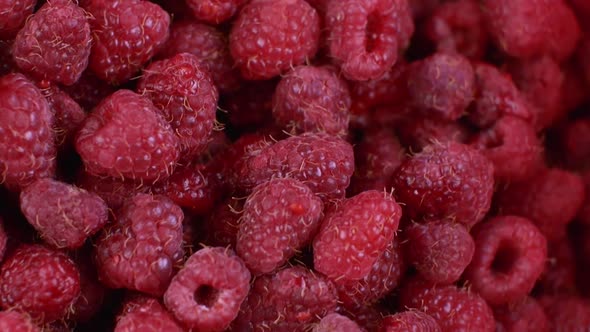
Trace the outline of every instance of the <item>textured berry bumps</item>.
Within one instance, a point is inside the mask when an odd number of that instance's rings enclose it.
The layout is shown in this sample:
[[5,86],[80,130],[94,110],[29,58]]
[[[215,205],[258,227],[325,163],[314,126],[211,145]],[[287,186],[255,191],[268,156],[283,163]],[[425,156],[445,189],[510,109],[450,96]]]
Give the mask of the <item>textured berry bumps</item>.
[[336,331],[355,332],[359,332],[363,331],[355,322],[348,318],[344,316],[334,313],[332,313],[324,317],[318,324],[314,326],[312,332],[327,332]]
[[24,24],[28,16],[32,13],[37,2],[36,0],[3,0],[0,4],[0,39],[9,39],[13,38]]
[[497,327],[497,331],[504,332],[531,331],[549,332],[549,323],[542,306],[534,298],[528,297],[523,300],[513,304],[510,304],[494,308],[494,316],[496,320]]
[[419,311],[412,310],[397,313],[393,315],[385,317],[381,323],[380,330],[382,332],[402,332],[407,331],[430,332],[440,332],[441,328],[435,319],[426,313]]
[[153,332],[161,331],[180,332],[185,331],[174,319],[170,313],[156,300],[151,298],[144,298],[140,297],[126,303],[123,312],[117,319],[117,323],[114,332],[152,331]]
[[5,331],[33,332],[41,332],[41,329],[34,324],[31,319],[27,314],[16,311],[2,311],[0,314],[0,330]]
[[247,2],[246,0],[187,0],[186,2],[192,13],[198,20],[214,24],[222,23],[232,17],[238,10],[240,6]]

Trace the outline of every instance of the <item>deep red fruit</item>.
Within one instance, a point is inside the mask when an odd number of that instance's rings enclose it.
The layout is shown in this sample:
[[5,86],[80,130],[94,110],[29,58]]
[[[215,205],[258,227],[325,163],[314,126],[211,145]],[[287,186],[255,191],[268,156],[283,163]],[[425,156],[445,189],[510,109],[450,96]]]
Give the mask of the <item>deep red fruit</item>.
[[97,195],[71,185],[50,179],[41,179],[36,181],[22,191],[20,195],[20,206],[23,213],[29,222],[40,234],[43,239],[53,246],[60,248],[77,248],[83,245],[86,239],[102,228],[108,222],[108,208],[104,201]]
[[27,314],[16,311],[0,311],[0,330],[10,332],[10,331],[27,332],[41,332],[41,329],[32,322],[30,317]]
[[119,209],[129,197],[132,197],[139,193],[146,193],[149,191],[149,187],[143,186],[139,183],[119,178],[103,177],[90,175],[89,173],[83,171],[78,174],[76,181],[76,185],[79,187],[97,195],[103,199],[110,209],[114,211]]
[[75,83],[80,77],[88,65],[92,40],[90,26],[84,10],[71,0],[60,0],[46,3],[33,15],[27,20],[24,26],[17,35],[12,50],[15,62],[22,71],[29,73],[34,77],[68,85]]
[[153,196],[145,194],[138,194],[129,200],[117,214],[114,224],[104,229],[95,246],[95,259],[100,281],[112,288],[125,288],[159,296],[163,294],[171,280],[174,273],[174,266],[183,256],[182,241],[183,237],[182,224],[184,217],[182,210],[170,200],[163,196]]
[[561,241],[557,241],[548,243],[548,249],[547,260],[544,271],[537,283],[536,290],[540,290],[544,294],[548,294],[567,293],[572,294],[577,291],[576,278],[576,274],[578,269],[573,244],[567,238]]
[[590,302],[583,298],[572,295],[563,295],[549,296],[542,296],[539,301],[545,311],[546,316],[549,321],[549,331],[582,331],[590,326]]
[[373,265],[382,254],[393,239],[398,227],[401,216],[401,208],[390,194],[382,192],[371,190],[339,202],[332,211],[327,212],[326,216],[322,222],[321,229],[313,241],[314,257],[314,269],[332,279],[358,280],[366,277],[370,272]]
[[532,289],[543,271],[547,257],[547,242],[544,236],[532,222],[524,218],[512,216],[502,216],[489,219],[474,231],[475,253],[471,262],[465,273],[466,279],[470,282],[471,288],[492,305],[499,305],[516,302],[524,298]]
[[274,121],[272,115],[272,98],[277,85],[277,80],[266,80],[264,81],[249,81],[248,84],[243,84],[236,90],[224,96],[221,100],[221,106],[220,108],[227,111],[228,120],[232,127],[243,132],[254,132],[270,125],[274,125]]
[[437,116],[425,116],[419,113],[414,112],[411,110],[408,115],[404,116],[395,123],[395,127],[401,141],[404,146],[408,146],[410,151],[415,153],[421,151],[427,146],[435,143],[444,144],[452,142],[465,143],[470,135],[468,128],[459,122],[443,119]]
[[236,248],[236,243],[237,235],[239,228],[239,222],[243,209],[245,199],[241,199],[229,198],[215,207],[205,222],[204,226],[206,235],[207,237],[205,243],[210,246],[229,247]]
[[423,312],[411,310],[397,313],[393,315],[385,317],[381,323],[380,332],[403,332],[407,331],[420,332],[440,332],[441,328],[435,319],[431,316]]
[[233,25],[230,35],[230,51],[236,63],[245,79],[266,79],[274,77],[297,65],[301,64],[314,56],[318,48],[320,33],[320,20],[316,11],[304,0],[253,0],[243,7]]
[[146,98],[127,90],[121,89],[103,100],[95,110],[89,115],[80,129],[76,141],[76,149],[84,162],[87,171],[92,174],[137,180],[154,181],[166,179],[172,172],[179,157],[178,140],[170,126],[159,113],[152,103]]
[[137,298],[133,304],[128,301],[125,305],[125,309],[120,316],[117,317],[117,323],[113,332],[137,332],[141,331],[152,332],[166,331],[175,332],[183,332],[184,330],[174,319],[174,318],[157,300],[150,298]]
[[475,245],[473,240],[466,228],[462,225],[457,223],[443,222],[434,222],[423,224],[412,224],[404,229],[404,234],[407,240],[406,244],[408,261],[413,264],[422,278],[436,284],[450,284],[458,281],[463,272],[471,261],[475,250]]
[[584,170],[590,168],[590,119],[586,118],[581,118],[568,122],[561,131],[559,139],[561,148],[563,152],[561,153],[567,165],[568,166],[575,169]]
[[21,74],[8,74],[0,78],[0,182],[13,189],[19,189],[31,183],[36,179],[55,176],[56,160],[55,138],[53,128],[54,119],[48,104],[38,88]]
[[336,331],[349,332],[359,332],[363,331],[355,322],[348,318],[344,316],[334,313],[324,316],[318,324],[314,326],[312,332],[332,332]]
[[97,77],[88,69],[87,69],[82,75],[78,81],[72,85],[63,87],[63,90],[82,107],[87,111],[91,110],[101,102],[105,98],[114,92],[115,88],[110,85],[106,82],[101,80]]
[[463,224],[469,228],[483,219],[490,207],[494,187],[493,166],[486,158],[477,151],[463,144],[451,142],[443,144],[435,143],[426,147],[423,151],[404,161],[394,176],[393,185],[396,197],[405,204],[405,209],[410,217],[417,221],[421,219],[432,220],[450,220]]
[[229,249],[218,247],[210,247],[199,250],[188,259],[184,266],[173,279],[164,296],[164,302],[166,306],[176,318],[188,328],[203,331],[224,331],[237,316],[240,306],[247,296],[250,284],[250,273],[242,261]]
[[218,24],[228,20],[235,14],[241,6],[247,2],[247,0],[187,0],[186,2],[192,13],[196,19],[213,24]]
[[170,15],[160,7],[152,2],[141,0],[88,0],[85,8],[92,17],[90,21],[93,35],[93,44],[90,58],[89,67],[99,78],[115,85],[123,83],[132,78],[146,62],[156,54],[166,41],[169,35]]
[[549,322],[541,305],[533,297],[525,297],[522,301],[494,308],[494,316],[496,320],[496,332],[513,332],[528,331],[549,332]]
[[49,322],[63,318],[80,294],[80,279],[79,272],[75,264],[63,253],[45,248],[39,245],[22,245],[17,248],[12,255],[3,262],[0,272],[0,301],[3,309],[16,308],[27,313],[35,320]]
[[37,1],[35,0],[3,0],[0,4],[0,39],[9,39],[13,38],[25,23],[28,16],[32,14]]
[[86,114],[79,104],[57,86],[52,84],[44,87],[40,82],[38,86],[41,92],[45,97],[54,116],[54,123],[53,125],[56,137],[56,144],[62,151],[66,147],[70,147],[73,143],[77,132],[86,117]]

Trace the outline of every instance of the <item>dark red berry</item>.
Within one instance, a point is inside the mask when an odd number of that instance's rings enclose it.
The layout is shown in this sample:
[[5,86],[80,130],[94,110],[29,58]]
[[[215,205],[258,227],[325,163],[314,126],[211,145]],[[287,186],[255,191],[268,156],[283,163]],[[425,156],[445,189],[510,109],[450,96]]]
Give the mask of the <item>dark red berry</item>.
[[0,39],[9,39],[13,38],[25,23],[27,17],[33,13],[37,0],[3,0],[0,4]]
[[247,2],[247,0],[187,0],[186,2],[192,13],[196,19],[213,24],[218,24],[228,20],[236,13],[241,6]]
[[393,315],[385,317],[381,323],[380,332],[403,332],[407,331],[420,332],[440,332],[441,328],[437,322],[432,316],[420,311],[411,310],[397,313]]
[[509,304],[494,308],[494,316],[496,320],[496,332],[509,332],[530,331],[549,332],[549,322],[542,306],[533,297],[526,297],[521,301],[511,304]]
[[131,301],[127,302],[121,315],[117,317],[117,323],[113,332],[133,332],[146,331],[155,332],[159,331],[182,332],[185,330],[175,321],[173,316],[156,300],[151,298],[144,298],[140,297],[133,302]]
[[31,319],[26,313],[22,313],[17,311],[0,311],[0,330],[4,331],[33,332],[41,332],[41,329],[33,323]]
[[563,295],[549,296],[542,296],[539,301],[545,311],[546,316],[549,321],[549,331],[582,331],[590,326],[590,302],[578,296],[561,294]]
[[332,313],[322,318],[318,324],[314,326],[312,332],[332,332],[336,331],[351,332],[359,332],[363,331],[355,322],[348,318],[344,316],[334,313]]

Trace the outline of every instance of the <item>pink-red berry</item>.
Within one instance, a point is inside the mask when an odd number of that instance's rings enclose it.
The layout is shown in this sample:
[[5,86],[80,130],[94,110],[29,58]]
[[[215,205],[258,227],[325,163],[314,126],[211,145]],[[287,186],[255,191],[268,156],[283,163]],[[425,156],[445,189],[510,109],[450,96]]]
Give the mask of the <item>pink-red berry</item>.
[[220,24],[234,16],[240,7],[248,1],[246,0],[187,0],[186,2],[192,13],[196,19],[213,24]]
[[423,312],[414,310],[400,312],[390,316],[384,317],[381,323],[380,332],[403,332],[407,331],[420,332],[440,332],[441,328],[435,319],[431,316]]
[[37,0],[3,0],[0,4],[0,39],[10,39],[14,37],[25,23],[26,19],[33,13]]

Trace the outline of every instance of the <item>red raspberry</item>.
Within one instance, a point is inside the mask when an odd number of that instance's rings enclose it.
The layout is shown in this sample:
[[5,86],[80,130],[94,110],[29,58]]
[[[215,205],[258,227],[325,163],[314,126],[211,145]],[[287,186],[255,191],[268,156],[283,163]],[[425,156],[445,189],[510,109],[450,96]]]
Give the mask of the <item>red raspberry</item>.
[[183,267],[173,279],[164,296],[164,302],[166,306],[178,320],[190,329],[195,329],[201,331],[224,331],[238,314],[240,306],[248,294],[250,279],[250,273],[242,261],[229,249],[218,247],[210,247],[198,251],[189,258]]
[[3,0],[0,4],[0,39],[8,39],[13,38],[25,23],[26,19],[32,14],[37,1],[35,0]]
[[511,183],[502,191],[497,194],[497,205],[502,214],[517,215],[530,219],[549,240],[557,240],[565,237],[566,227],[574,218],[582,206],[584,199],[584,184],[582,179],[579,175],[558,169],[549,169],[540,171],[525,181]]
[[158,296],[163,294],[171,280],[174,272],[174,265],[183,257],[182,242],[182,222],[184,218],[182,210],[166,197],[138,194],[129,200],[117,214],[115,223],[103,231],[95,246],[95,260],[100,280],[106,285],[112,288],[127,288]]
[[590,302],[579,297],[561,294],[563,295],[549,296],[544,296],[539,300],[540,304],[544,307],[546,316],[549,320],[549,331],[583,331],[590,326]]
[[34,226],[44,240],[55,247],[71,249],[81,247],[87,238],[91,236],[103,227],[108,222],[108,208],[104,201],[97,195],[71,185],[50,179],[41,179],[36,181],[22,191],[20,195],[20,208],[30,224]]
[[272,113],[272,99],[277,83],[275,79],[270,81],[252,81],[242,85],[235,91],[224,96],[222,100],[221,109],[227,111],[228,122],[231,126],[231,128],[240,131],[255,131],[270,124],[274,124]]
[[87,171],[95,175],[103,175],[150,181],[163,180],[171,174],[179,157],[178,140],[168,123],[160,116],[159,112],[149,100],[128,90],[121,89],[103,100],[95,110],[89,115],[80,129],[76,142],[76,149],[84,162]]
[[542,307],[534,298],[528,297],[516,303],[494,308],[494,314],[496,321],[496,332],[513,332],[528,331],[549,332],[549,322]]
[[335,280],[357,280],[365,278],[371,271],[373,265],[384,252],[389,244],[393,239],[401,217],[401,209],[392,196],[387,193],[371,190],[339,202],[332,211],[328,212],[322,222],[321,229],[313,241],[314,257],[314,266],[316,270]]
[[576,258],[574,254],[574,248],[568,238],[564,240],[548,243],[548,258],[541,279],[537,282],[536,289],[541,290],[543,294],[574,293],[577,291],[576,280]]
[[474,233],[475,246],[475,253],[472,261],[465,273],[466,279],[471,283],[471,289],[478,293],[489,303],[493,305],[500,305],[515,302],[522,299],[530,292],[543,271],[547,257],[547,241],[543,235],[532,222],[524,218],[512,216],[503,216],[493,218],[482,224]]
[[52,129],[54,120],[47,102],[37,87],[21,74],[9,74],[0,78],[0,181],[10,188],[17,189],[29,184],[38,178],[51,177],[55,175],[55,162],[56,154],[54,133]]
[[166,121],[170,123],[180,142],[181,152],[185,158],[190,159],[203,150],[213,129],[218,98],[218,92],[208,73],[201,65],[197,57],[187,53],[181,53],[169,59],[154,62],[147,67],[138,83],[137,91],[151,100],[156,108],[161,111]]
[[404,230],[407,241],[406,246],[409,263],[413,264],[422,278],[436,284],[450,284],[458,281],[461,275],[472,259],[475,249],[475,245],[471,236],[464,226],[456,223],[442,222],[419,224],[412,224]]
[[318,322],[323,317],[335,310],[337,298],[333,286],[326,280],[303,267],[292,267],[280,271],[273,275],[266,275],[256,279],[253,284],[249,296],[242,306],[240,313],[233,326],[235,331],[282,331],[299,332],[308,331],[309,325]]
[[80,172],[76,180],[76,185],[79,187],[97,195],[103,199],[110,209],[115,211],[119,209],[128,198],[140,193],[147,193],[149,188],[138,183],[128,180],[122,180],[121,178],[101,177],[91,175],[85,172]]
[[435,144],[425,147],[423,151],[406,160],[398,169],[393,180],[393,186],[397,197],[404,205],[409,217],[418,220],[422,218],[428,220],[450,220],[463,224],[469,228],[483,219],[490,207],[494,187],[493,166],[483,155],[466,145],[451,142],[443,144]]
[[70,96],[55,85],[40,86],[44,84],[37,84],[46,99],[54,116],[54,129],[56,137],[56,143],[59,148],[69,147],[73,143],[76,133],[86,117],[86,114],[77,102],[73,100]]
[[561,92],[562,107],[566,110],[572,110],[578,108],[588,100],[588,96],[586,92],[590,90],[590,82],[586,81],[583,69],[575,59],[574,59],[562,65],[562,69],[564,76]]
[[431,316],[420,311],[411,310],[397,313],[393,315],[385,317],[382,322],[380,332],[403,332],[407,331],[422,332],[440,332],[441,328],[435,319]]
[[331,67],[297,66],[282,78],[275,91],[273,99],[273,116],[278,125],[293,133],[311,132],[324,132],[335,135],[345,136],[348,130],[349,112],[351,101],[347,86],[344,80],[338,77],[336,73]]
[[245,202],[242,215],[239,222],[239,229],[237,236],[236,250],[252,273],[258,274],[270,273],[285,263],[299,250],[309,243],[319,228],[323,207],[322,201],[306,186],[297,180],[287,179],[274,179],[256,187]]
[[80,294],[80,276],[75,264],[63,253],[49,249],[39,245],[22,245],[17,248],[12,255],[3,262],[0,272],[0,301],[3,309],[17,308],[29,314],[35,320],[49,322],[60,319],[65,316],[68,311]]
[[159,332],[157,331],[183,332],[184,330],[174,319],[172,315],[166,311],[159,302],[150,298],[140,298],[139,302],[135,305],[129,303],[125,304],[127,309],[117,318],[117,323],[114,332],[129,332],[144,331]]
[[408,70],[408,90],[411,102],[417,109],[427,114],[432,114],[450,120],[455,120],[462,116],[468,106],[474,98],[475,82],[475,78],[474,71],[468,59],[461,55],[454,54],[437,53],[425,59],[411,64]]
[[247,79],[267,79],[278,75],[295,66],[303,63],[314,56],[319,45],[320,29],[320,20],[316,11],[304,0],[255,0],[248,3],[241,11],[233,26],[230,36],[230,51],[243,76]]
[[25,332],[41,332],[41,329],[32,322],[30,318],[27,314],[16,311],[0,311],[0,330],[8,332],[12,331]]
[[559,137],[561,153],[567,165],[573,168],[583,170],[590,168],[590,118],[581,118],[568,122],[561,131]]
[[463,125],[458,122],[444,119],[434,116],[425,116],[416,113],[403,117],[395,124],[396,130],[404,146],[408,146],[410,151],[417,152],[422,151],[425,147],[434,143],[446,143],[455,142],[464,143],[467,139],[469,135],[468,129]]
[[411,282],[401,289],[401,305],[411,309],[414,308],[424,312],[434,318],[440,326],[442,332],[465,331],[472,331],[491,332],[495,331],[495,324],[493,315],[491,310],[484,300],[475,293],[462,288],[458,288],[454,285],[442,286],[433,286],[428,283],[418,279]]
[[251,188],[274,177],[290,177],[299,180],[311,188],[313,192],[325,200],[338,199],[344,197],[345,191],[349,184],[354,168],[354,159],[353,150],[349,143],[338,138],[320,134],[307,133],[300,136],[294,136],[278,142],[262,150],[256,155],[248,157],[239,173],[239,186],[243,188]]
[[70,0],[60,0],[46,3],[33,15],[27,20],[24,26],[17,35],[13,47],[13,55],[16,63],[20,69],[40,79],[44,79],[69,85],[75,83],[80,77],[87,66],[92,43],[90,27],[86,14],[78,5]]
[[566,1],[558,1],[553,1],[549,15],[549,22],[546,27],[548,31],[544,38],[546,44],[547,52],[553,56],[557,61],[561,62],[568,59],[575,51],[582,36],[580,23],[586,23],[587,20],[578,21],[575,15],[581,12],[574,11]]
[[140,0],[87,0],[88,4],[85,8],[94,19],[90,20],[94,40],[90,57],[89,67],[99,78],[115,85],[125,82],[133,77],[145,63],[156,54],[166,41],[169,35],[170,16],[159,6],[148,1]]
[[112,86],[96,77],[91,71],[87,69],[76,83],[70,86],[63,87],[64,91],[82,107],[89,112],[91,110],[96,106],[105,98],[116,91]]
[[215,207],[206,221],[204,226],[206,231],[207,239],[205,243],[211,246],[230,247],[235,248],[237,235],[239,228],[239,222],[243,209],[244,201],[246,200],[230,198]]
[[414,19],[420,19],[430,15],[443,1],[439,0],[408,0]]
[[380,323],[384,316],[388,315],[388,311],[381,305],[377,304],[377,305],[357,307],[358,308],[343,308],[338,308],[339,312],[340,311],[349,318],[354,320],[358,325],[366,331],[377,331]]
[[228,20],[233,16],[234,16],[240,7],[248,1],[246,0],[186,0],[187,4],[196,19],[213,24],[219,24]]
[[170,37],[162,49],[161,56],[166,57],[171,57],[180,53],[190,53],[197,57],[203,66],[207,68],[210,74],[212,79],[219,90],[223,92],[237,89],[239,85],[239,72],[233,68],[233,60],[230,53],[227,36],[216,28],[201,23],[190,21],[179,21],[172,24],[170,33]]
[[361,332],[363,331],[355,322],[348,318],[344,316],[334,313],[324,316],[318,324],[314,326],[312,332],[332,332],[336,331],[349,332]]

